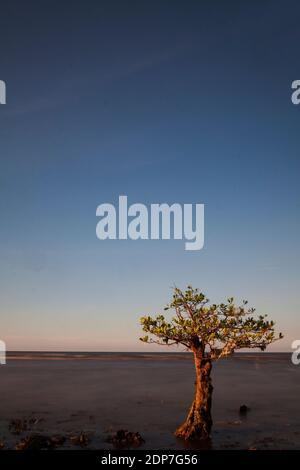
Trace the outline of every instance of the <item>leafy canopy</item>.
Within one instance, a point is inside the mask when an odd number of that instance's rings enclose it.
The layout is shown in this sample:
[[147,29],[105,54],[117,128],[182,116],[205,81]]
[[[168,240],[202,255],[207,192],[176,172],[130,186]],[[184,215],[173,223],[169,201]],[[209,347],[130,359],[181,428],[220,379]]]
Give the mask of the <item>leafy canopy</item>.
[[236,306],[233,298],[228,298],[227,303],[215,304],[209,304],[209,299],[198,289],[188,286],[186,290],[182,291],[178,288],[174,289],[172,301],[166,306],[164,310],[172,309],[176,312],[169,322],[163,314],[155,317],[145,316],[140,319],[143,331],[148,334],[139,340],[148,343],[155,343],[161,345],[181,345],[193,351],[201,351],[203,355],[211,359],[217,359],[221,357],[230,355],[234,350],[244,348],[259,348],[264,351],[268,345],[283,337],[281,333],[275,335],[274,322],[266,319],[267,315],[260,315],[255,319],[253,315],[256,309],[246,307],[248,302],[244,300],[241,306]]

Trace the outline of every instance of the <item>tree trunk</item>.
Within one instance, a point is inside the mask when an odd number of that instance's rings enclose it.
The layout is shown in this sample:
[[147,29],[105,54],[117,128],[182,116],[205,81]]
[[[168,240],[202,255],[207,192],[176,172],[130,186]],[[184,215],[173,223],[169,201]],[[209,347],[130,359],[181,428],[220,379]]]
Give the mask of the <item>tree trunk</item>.
[[195,397],[185,422],[176,430],[175,435],[188,440],[200,440],[209,439],[212,425],[211,409],[212,395],[213,388],[210,375],[212,366],[211,360],[202,357],[199,351],[195,351],[194,356],[196,373],[195,390]]

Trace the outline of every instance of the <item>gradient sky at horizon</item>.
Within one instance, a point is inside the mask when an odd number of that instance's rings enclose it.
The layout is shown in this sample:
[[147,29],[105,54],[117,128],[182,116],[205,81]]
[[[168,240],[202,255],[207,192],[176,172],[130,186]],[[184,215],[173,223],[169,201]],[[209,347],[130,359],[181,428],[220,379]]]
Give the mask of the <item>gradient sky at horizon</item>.
[[[238,300],[246,298],[261,313],[268,313],[286,336],[269,350],[290,350],[292,341],[300,338],[299,299],[300,107],[291,104],[291,82],[300,78],[299,46],[300,4],[296,1],[120,2],[12,1],[1,5],[0,28],[0,78],[7,83],[7,105],[0,107],[0,294],[1,336],[10,350],[58,350],[135,351],[158,350],[138,342],[140,315],[160,312],[169,300],[173,284],[183,288],[190,283],[201,288],[214,303],[233,295]],[[103,202],[117,203],[120,194],[128,195],[129,203],[205,203],[205,247],[199,252],[185,252],[183,241],[99,241],[96,237],[96,207]]]

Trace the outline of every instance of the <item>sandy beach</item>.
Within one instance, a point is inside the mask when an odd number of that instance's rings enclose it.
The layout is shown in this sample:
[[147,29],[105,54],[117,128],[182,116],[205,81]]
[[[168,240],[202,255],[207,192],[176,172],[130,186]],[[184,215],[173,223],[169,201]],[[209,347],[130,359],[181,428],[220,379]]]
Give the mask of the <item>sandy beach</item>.
[[[6,448],[13,448],[23,438],[33,433],[52,435],[58,434],[66,436],[66,440],[61,448],[75,447],[69,438],[83,431],[91,438],[87,447],[101,449],[112,448],[112,444],[106,442],[108,436],[121,429],[140,433],[145,442],[141,448],[150,449],[186,449],[186,444],[173,436],[173,432],[185,417],[193,396],[194,368],[190,354],[87,353],[9,353],[6,365],[0,368],[1,379],[0,400],[0,438]],[[289,354],[274,353],[270,354],[239,354],[214,364],[213,373],[214,392],[213,397],[213,417],[214,423],[211,444],[211,449],[300,449],[300,410],[298,401],[300,394],[300,367],[292,365]],[[11,420],[26,420],[28,428],[17,434],[12,433]],[[239,406],[245,403],[251,410],[244,416],[239,414]]]

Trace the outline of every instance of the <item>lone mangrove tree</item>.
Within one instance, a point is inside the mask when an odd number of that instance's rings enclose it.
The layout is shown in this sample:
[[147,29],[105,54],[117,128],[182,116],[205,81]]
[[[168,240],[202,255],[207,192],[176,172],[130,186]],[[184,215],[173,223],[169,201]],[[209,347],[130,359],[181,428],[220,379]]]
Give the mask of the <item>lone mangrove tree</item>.
[[195,396],[185,422],[176,430],[175,435],[188,440],[193,439],[209,439],[212,425],[211,408],[213,387],[211,380],[212,361],[217,360],[231,354],[236,350],[243,348],[258,348],[264,351],[268,345],[283,337],[281,333],[275,334],[273,321],[268,321],[265,314],[254,318],[255,309],[247,307],[247,301],[243,301],[242,306],[236,306],[233,298],[229,298],[226,303],[216,304],[209,304],[209,299],[199,290],[188,286],[185,291],[175,288],[171,303],[166,306],[165,310],[173,309],[175,313],[169,322],[163,314],[155,317],[145,316],[140,319],[143,330],[147,335],[139,339],[143,342],[169,346],[174,345],[181,345],[193,353],[196,373],[195,390]]

